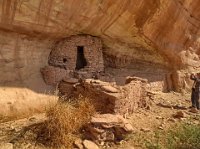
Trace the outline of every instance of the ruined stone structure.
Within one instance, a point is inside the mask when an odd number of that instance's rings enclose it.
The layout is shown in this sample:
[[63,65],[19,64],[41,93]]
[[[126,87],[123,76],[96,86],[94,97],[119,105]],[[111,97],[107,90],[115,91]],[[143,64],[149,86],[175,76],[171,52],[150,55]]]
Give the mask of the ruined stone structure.
[[121,115],[111,114],[96,114],[91,118],[91,122],[86,126],[85,133],[86,138],[87,138],[95,142],[95,143],[100,145],[102,141],[103,142],[115,142],[121,140],[123,140],[127,134],[129,134],[134,131],[134,129],[128,120],[124,119]]
[[83,69],[88,71],[90,72],[94,71],[98,71],[99,72],[104,70],[103,60],[102,51],[102,44],[100,39],[96,37],[94,37],[87,35],[75,35],[77,36],[72,36],[63,40],[58,42],[55,47],[51,52],[49,59],[49,64],[52,66],[60,67],[71,70],[79,70]]
[[79,97],[80,95],[91,98],[95,106],[97,111],[104,114],[107,113],[118,114],[127,115],[133,113],[136,109],[140,107],[141,108],[147,106],[147,99],[148,101],[147,94],[147,80],[135,77],[128,77],[126,81],[126,84],[122,86],[117,85],[114,83],[105,82],[98,80],[92,79],[88,79],[81,81],[78,82],[78,80],[74,79],[65,80],[59,83],[59,90],[61,94],[62,97],[67,100],[71,98],[72,97]]
[[56,43],[49,56],[49,66],[44,67],[41,71],[43,75],[44,79],[46,83],[51,85],[58,84],[59,93],[62,99],[66,100],[80,96],[88,97],[92,99],[97,111],[100,113],[109,113],[126,115],[127,114],[132,113],[139,107],[144,107],[146,104],[146,98],[147,80],[136,77],[128,77],[125,82],[123,86],[117,85],[114,80],[111,84],[111,79],[106,80],[109,75],[104,74],[104,69],[101,39],[87,35],[77,35],[62,40]]
[[104,71],[104,67],[102,51],[102,44],[100,39],[96,37],[94,37],[87,35],[75,35],[77,36],[72,36],[68,38],[66,38],[56,43],[55,47],[52,50],[49,56],[49,60],[48,62],[50,66],[47,66],[41,70],[43,76],[46,83],[51,85],[54,84],[59,83],[62,79],[67,78],[90,78],[95,76],[95,74],[99,73]]

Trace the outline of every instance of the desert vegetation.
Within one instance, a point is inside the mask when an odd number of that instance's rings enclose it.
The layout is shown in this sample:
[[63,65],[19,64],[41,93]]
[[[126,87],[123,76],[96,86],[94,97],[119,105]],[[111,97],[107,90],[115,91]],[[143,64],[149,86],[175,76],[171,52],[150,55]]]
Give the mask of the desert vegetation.
[[133,136],[131,138],[129,141],[133,141],[140,146],[142,147],[140,148],[153,149],[199,149],[200,147],[200,125],[191,124],[185,123],[178,123],[178,124],[172,127],[167,130],[163,131],[158,129],[153,132],[153,133],[149,135],[143,134],[145,133],[140,133]]
[[38,137],[40,142],[51,147],[58,148],[72,148],[73,143],[76,139],[81,137],[81,131],[85,124],[87,124],[90,120],[91,116],[95,113],[95,109],[89,98],[85,98],[81,96],[79,98],[71,100],[59,102],[54,106],[53,106],[46,110],[47,119],[45,123],[43,123],[41,128],[38,132]]
[[146,140],[145,145],[147,149],[199,149],[200,147],[200,125],[193,125],[185,124],[185,123],[175,127],[174,128],[169,130],[165,133],[164,134],[160,132],[156,132],[153,140]]

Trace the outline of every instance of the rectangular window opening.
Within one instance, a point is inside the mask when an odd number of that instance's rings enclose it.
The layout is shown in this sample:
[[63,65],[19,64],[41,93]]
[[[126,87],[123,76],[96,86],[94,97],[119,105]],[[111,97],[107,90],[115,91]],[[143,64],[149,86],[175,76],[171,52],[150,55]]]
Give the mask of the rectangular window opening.
[[79,70],[85,67],[86,65],[87,67],[87,62],[84,55],[84,46],[77,46],[77,53],[76,68],[74,69]]

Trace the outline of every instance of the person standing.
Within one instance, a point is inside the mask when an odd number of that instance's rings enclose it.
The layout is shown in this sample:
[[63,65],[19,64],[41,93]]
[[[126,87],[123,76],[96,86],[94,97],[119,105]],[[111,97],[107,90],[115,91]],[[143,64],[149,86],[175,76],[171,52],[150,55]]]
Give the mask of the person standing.
[[196,77],[193,73],[190,77],[190,79],[195,81],[194,82],[192,89],[192,96],[191,94],[192,106],[193,108],[197,108],[199,111],[200,107],[199,99],[200,97],[200,73],[197,73]]
[[195,108],[195,83],[196,85],[195,77],[196,77],[193,73],[190,75],[190,79],[194,81],[192,87],[191,97],[191,101],[192,105],[191,108]]

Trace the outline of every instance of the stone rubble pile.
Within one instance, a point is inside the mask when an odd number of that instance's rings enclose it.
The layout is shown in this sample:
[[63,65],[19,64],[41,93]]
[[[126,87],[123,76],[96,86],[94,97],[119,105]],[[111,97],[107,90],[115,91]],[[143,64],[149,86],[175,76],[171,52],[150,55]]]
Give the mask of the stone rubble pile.
[[134,130],[131,124],[125,119],[120,115],[108,114],[96,114],[96,115],[92,117],[90,123],[84,128],[85,132],[85,136],[87,140],[82,141],[81,139],[77,139],[74,143],[75,147],[76,147],[79,149],[84,149],[82,148],[91,149],[98,149],[98,146],[96,145],[103,145],[108,142],[118,142],[124,139],[124,137],[128,134],[132,133]]
[[86,135],[88,138],[89,139],[99,144],[101,144],[101,142],[111,141],[113,142],[122,140],[124,137],[126,135],[130,133],[134,130],[130,123],[120,115],[106,114],[98,114],[94,116],[93,116],[89,125],[86,126]]

